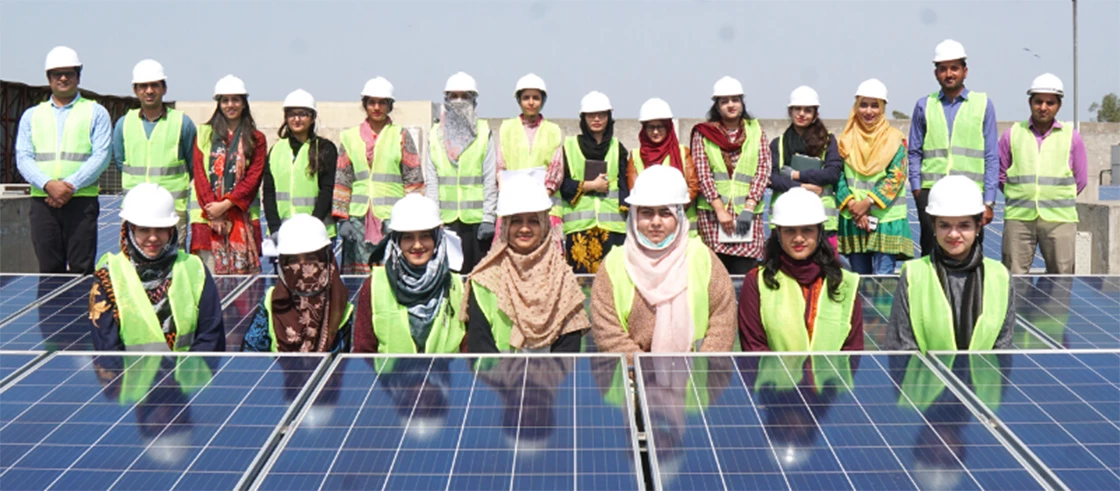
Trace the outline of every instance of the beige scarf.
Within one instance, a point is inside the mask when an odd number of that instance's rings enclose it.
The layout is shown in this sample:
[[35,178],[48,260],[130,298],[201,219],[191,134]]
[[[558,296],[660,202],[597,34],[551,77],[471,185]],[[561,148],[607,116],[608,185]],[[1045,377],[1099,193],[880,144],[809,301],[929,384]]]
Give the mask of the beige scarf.
[[675,209],[678,219],[676,234],[671,243],[661,249],[654,249],[643,243],[636,226],[638,212],[636,208],[630,212],[627,222],[627,238],[624,245],[626,270],[637,291],[655,309],[655,323],[651,345],[651,352],[691,352],[694,327],[687,300],[687,277],[688,221],[684,218],[683,207],[678,205]]

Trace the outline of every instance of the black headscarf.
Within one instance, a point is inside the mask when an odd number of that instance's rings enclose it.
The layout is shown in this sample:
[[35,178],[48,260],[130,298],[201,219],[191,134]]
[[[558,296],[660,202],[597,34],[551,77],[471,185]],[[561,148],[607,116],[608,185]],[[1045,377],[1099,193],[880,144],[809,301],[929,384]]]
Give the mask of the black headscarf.
[[803,137],[797,133],[792,123],[785,131],[781,140],[783,146],[782,151],[783,152],[781,166],[787,166],[791,165],[791,161],[794,154],[809,155],[807,144]]
[[608,117],[608,121],[604,130],[601,143],[596,141],[586,121],[585,115],[581,114],[580,121],[581,134],[577,138],[582,153],[585,159],[592,160],[605,160],[607,154],[610,149],[610,146],[613,135],[614,123],[613,114]]
[[[976,321],[982,312],[983,268],[983,227],[980,227],[975,241],[967,256],[960,261],[949,258],[939,244],[934,249],[931,260],[950,305],[956,307],[952,309],[955,332],[955,338],[958,349],[968,349]],[[949,285],[949,273],[968,274],[959,298],[955,297]],[[977,225],[981,221],[977,218]]]

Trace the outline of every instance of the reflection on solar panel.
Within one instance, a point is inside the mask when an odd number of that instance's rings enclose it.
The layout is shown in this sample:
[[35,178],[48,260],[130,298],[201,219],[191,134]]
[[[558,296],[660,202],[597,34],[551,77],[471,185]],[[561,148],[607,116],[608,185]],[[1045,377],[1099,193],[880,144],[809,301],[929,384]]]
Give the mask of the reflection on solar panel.
[[280,424],[290,417],[292,402],[300,400],[305,386],[326,359],[322,356],[302,357],[242,356],[237,357],[97,355],[93,357],[70,354],[57,354],[8,386],[0,394],[0,439],[5,447],[0,467],[0,489],[172,489],[230,489],[236,487],[257,459],[263,459],[263,448],[273,440]]
[[78,277],[74,275],[32,275],[0,274],[0,322],[15,314],[36,300],[45,297]]
[[[277,276],[271,275],[263,275],[255,278],[237,295],[232,298],[226,298],[223,304],[223,316],[226,332],[226,351],[239,351],[245,334],[250,326],[269,287],[276,286]],[[356,305],[356,297],[362,284],[368,276],[364,275],[343,275],[342,279],[344,284],[350,292],[350,301]]]
[[257,484],[266,489],[577,489],[634,489],[640,486],[636,444],[629,398],[623,396],[624,364],[620,356],[538,357],[504,357],[479,359],[472,369],[469,360],[446,358],[373,358],[348,355],[341,357],[297,420],[295,430],[288,433]]
[[92,346],[89,334],[92,325],[89,319],[89,293],[94,280],[89,275],[55,296],[28,310],[7,322],[0,329],[0,350],[91,350]]
[[937,362],[948,369],[974,393],[977,399],[1070,489],[1120,489],[1120,351],[1099,352],[1054,352],[1004,353],[974,356],[939,354],[935,356]]
[[[1120,348],[1120,287],[1115,278],[1099,277],[1042,276],[1036,278],[1018,277],[1015,284],[1018,300],[1016,311],[1022,319],[1038,329],[1061,346],[1074,349],[1087,348],[1114,349]],[[1016,347],[1031,348],[1036,346],[1020,346]]]
[[848,489],[981,488],[1028,489],[1038,488],[1037,474],[1003,443],[1002,436],[989,429],[921,357],[896,354],[867,355],[779,356],[638,356],[638,376],[656,489]]
[[9,379],[15,376],[21,371],[45,354],[45,351],[0,351],[0,387],[6,384]]

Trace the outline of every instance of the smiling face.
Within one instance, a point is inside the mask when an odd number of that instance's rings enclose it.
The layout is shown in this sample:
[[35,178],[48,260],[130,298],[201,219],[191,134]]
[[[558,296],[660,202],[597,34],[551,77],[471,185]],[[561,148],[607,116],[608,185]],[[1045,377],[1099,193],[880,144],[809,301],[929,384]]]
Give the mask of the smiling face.
[[655,244],[659,244],[676,232],[678,227],[678,219],[674,207],[666,206],[648,207],[642,206],[637,208],[637,216],[636,227],[639,233],[649,241]]
[[726,96],[717,98],[717,103],[721,117],[725,120],[734,120],[740,118],[743,113],[743,104],[741,96]]
[[970,216],[962,217],[935,217],[935,233],[937,241],[948,257],[955,260],[963,260],[971,250],[976,240],[979,229],[976,219]]
[[419,267],[426,265],[431,259],[434,253],[435,243],[433,231],[429,230],[428,231],[402,232],[400,240],[400,248],[405,257],[406,261],[412,266]]
[[813,106],[791,106],[788,110],[792,123],[795,127],[804,129],[813,123],[817,115],[817,107]]
[[1030,97],[1030,104],[1033,121],[1038,125],[1047,126],[1052,124],[1061,106],[1061,98],[1054,94],[1035,94]]
[[935,64],[935,76],[941,86],[943,91],[954,91],[962,88],[966,77],[969,70],[963,60],[948,60],[950,61],[939,62]]
[[508,229],[507,240],[511,249],[515,252],[525,255],[530,253],[538,247],[544,238],[544,231],[540,213],[531,212],[512,215],[504,218],[505,225]]
[[149,259],[155,259],[169,242],[175,227],[162,228],[144,227],[130,224],[133,239],[142,254]]
[[540,114],[543,104],[543,95],[541,91],[537,89],[523,89],[520,93],[518,101],[523,115],[529,118],[533,118]]
[[231,122],[235,121],[239,121],[244,110],[244,97],[241,95],[222,95],[219,99],[219,108],[226,120]]
[[386,120],[391,109],[392,103],[391,99],[371,97],[364,98],[364,106],[368,119],[373,122],[380,123]]
[[858,115],[866,125],[872,125],[883,115],[884,109],[884,105],[880,99],[865,97],[860,97],[860,99],[857,111]]
[[306,108],[288,108],[284,110],[287,124],[292,133],[296,135],[303,135],[309,132],[315,118],[314,112]]
[[820,231],[819,225],[803,225],[801,226],[778,227],[780,235],[780,243],[785,254],[795,260],[804,260],[810,258],[817,248]]
[[143,108],[157,108],[163,104],[163,98],[166,92],[166,85],[162,80],[155,82],[150,82],[133,84],[134,93],[140,101]]
[[655,144],[659,144],[667,138],[668,134],[668,127],[665,120],[654,120],[643,123],[643,129],[648,138]]
[[585,113],[583,114],[588,126],[593,133],[604,132],[610,118],[610,111],[599,111],[601,112]]
[[62,67],[48,71],[47,74],[48,81],[53,94],[57,97],[65,99],[73,97],[77,94],[80,77],[79,67]]

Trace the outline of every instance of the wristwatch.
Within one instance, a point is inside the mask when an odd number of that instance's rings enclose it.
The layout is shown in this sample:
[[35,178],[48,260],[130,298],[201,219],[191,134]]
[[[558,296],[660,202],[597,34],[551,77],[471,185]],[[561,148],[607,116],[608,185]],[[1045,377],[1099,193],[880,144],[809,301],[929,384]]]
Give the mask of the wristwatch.
[[993,201],[988,201],[984,203],[986,207],[991,208],[989,209],[994,209],[994,206],[995,202]]

